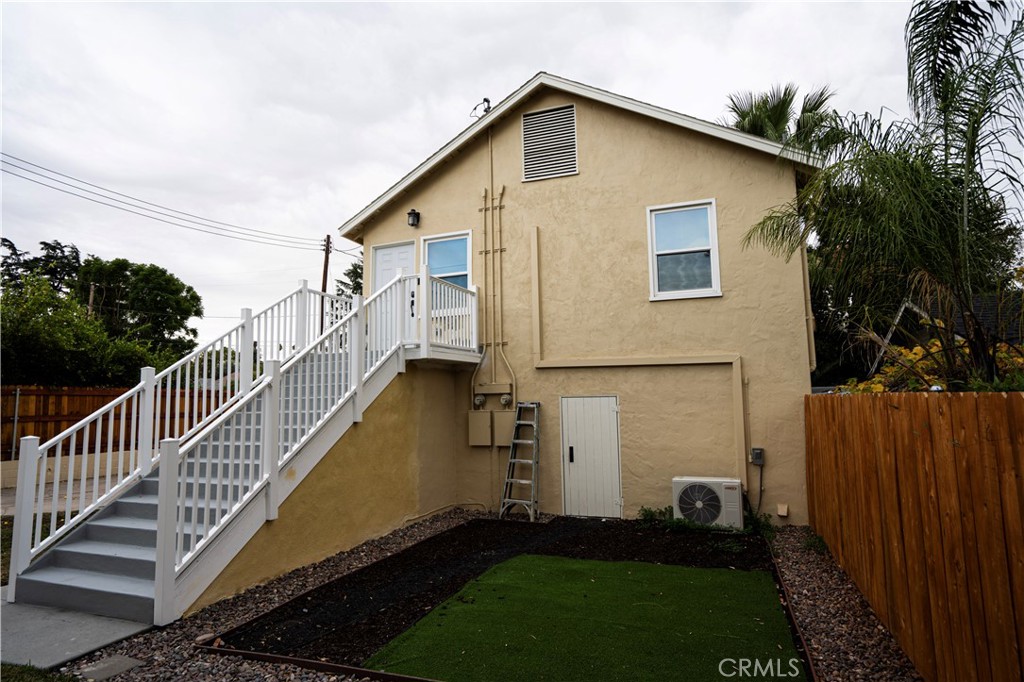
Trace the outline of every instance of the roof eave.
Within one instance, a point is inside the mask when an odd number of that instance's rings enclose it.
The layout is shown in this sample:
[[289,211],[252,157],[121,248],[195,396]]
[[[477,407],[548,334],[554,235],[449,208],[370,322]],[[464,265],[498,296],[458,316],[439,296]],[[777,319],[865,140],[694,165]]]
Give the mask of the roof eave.
[[355,240],[359,238],[365,223],[409,187],[454,153],[483,129],[503,117],[540,87],[547,86],[610,105],[628,110],[788,160],[811,172],[820,167],[820,162],[812,156],[786,148],[781,144],[719,125],[569,80],[544,72],[540,72],[494,107],[490,112],[469,126],[444,146],[429,157],[358,213],[339,227],[340,236]]

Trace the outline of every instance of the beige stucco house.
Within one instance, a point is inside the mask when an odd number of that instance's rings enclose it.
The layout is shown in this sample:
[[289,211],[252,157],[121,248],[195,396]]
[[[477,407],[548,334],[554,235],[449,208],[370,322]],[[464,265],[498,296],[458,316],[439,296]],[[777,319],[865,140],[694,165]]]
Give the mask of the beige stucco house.
[[[497,511],[501,505],[517,401],[540,401],[538,494],[541,513],[634,518],[641,507],[663,508],[672,504],[674,476],[739,478],[752,505],[769,514],[775,523],[808,523],[802,404],[815,356],[805,257],[786,260],[741,244],[744,233],[769,209],[793,198],[802,164],[772,142],[541,72],[341,226],[340,233],[364,248],[364,295],[369,298],[398,276],[425,275],[476,291],[476,354],[409,348],[400,370],[353,426],[342,434],[284,502],[275,520],[264,525],[193,605],[193,609],[295,567],[310,563],[426,515],[456,506]],[[764,448],[765,464],[762,470],[748,462],[751,448]],[[407,323],[416,328],[423,319],[410,299]]]
[[[631,518],[643,507],[664,508],[673,502],[673,477],[739,478],[752,504],[780,523],[807,523],[802,405],[814,359],[805,257],[786,260],[741,245],[744,234],[768,209],[793,199],[802,165],[774,143],[541,72],[340,227],[340,234],[364,246],[366,295],[349,301],[301,287],[261,312],[243,311],[239,326],[164,370],[143,369],[139,386],[49,442],[23,438],[9,600],[55,605],[163,624],[230,594],[450,507],[500,509],[517,401],[539,401],[538,504],[542,513]],[[47,537],[32,520],[46,513],[44,490],[61,486],[85,501],[84,472],[112,466],[113,458],[127,458],[129,473]],[[196,375],[226,347],[258,373],[215,404],[180,382]],[[128,549],[98,557],[85,540],[93,533]],[[82,478],[53,475],[68,457],[81,464]],[[99,433],[119,434],[119,447],[100,448]],[[754,448],[764,451],[763,468],[747,461]],[[160,419],[184,409],[185,420]]]
[[[759,471],[747,462],[751,447],[765,449],[763,509],[779,521],[807,523],[802,398],[808,391],[813,352],[806,270],[801,257],[788,261],[740,244],[744,233],[772,207],[794,198],[799,161],[779,159],[780,147],[758,138],[541,72],[342,226],[341,235],[364,245],[366,294],[390,280],[398,269],[432,274],[479,290],[482,360],[478,367],[449,369],[456,397],[433,419],[453,437],[435,457],[447,463],[435,482],[451,501],[496,507],[501,496],[515,400],[541,402],[540,509],[550,513],[632,517],[643,507],[669,506],[675,475],[740,478],[757,506]],[[589,437],[592,456],[568,458],[567,442]],[[409,212],[418,213],[418,226],[410,227]],[[788,507],[788,517],[776,516],[781,504]]]

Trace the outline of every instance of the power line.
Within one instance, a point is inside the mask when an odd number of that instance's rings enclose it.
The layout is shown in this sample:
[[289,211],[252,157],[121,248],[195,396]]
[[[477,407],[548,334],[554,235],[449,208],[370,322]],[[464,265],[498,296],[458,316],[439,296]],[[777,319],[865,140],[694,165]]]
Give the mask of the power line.
[[[227,228],[218,227],[187,218],[180,218],[172,214],[145,208],[107,195],[77,186],[18,165],[3,159],[2,163],[43,178],[52,182],[56,182],[76,190],[87,193],[141,210],[209,228],[226,232],[230,234],[237,233],[247,236],[257,237],[246,232]],[[293,240],[302,245],[310,245],[303,242],[317,242],[309,238],[281,236],[272,239]],[[268,239],[268,237],[258,237],[262,239]]]
[[0,168],[0,171],[51,189],[99,204],[130,213],[146,218],[178,227],[221,237],[258,244],[309,251],[320,251],[321,247],[312,245],[306,246],[268,241],[259,241],[254,238],[248,238],[224,232],[215,232],[167,220],[88,197],[74,192],[50,185],[35,179],[24,176],[4,168]]
[[[210,219],[144,200],[97,185],[26,160],[4,152],[0,152],[1,155],[31,166],[44,170],[49,173],[73,180],[78,183],[101,190],[107,193],[127,198],[140,203],[164,209],[209,223],[233,228],[261,235],[266,235],[273,238],[299,240],[316,243],[320,243],[320,240],[264,231]],[[115,201],[119,200],[69,184],[25,168],[20,168],[15,164],[5,161],[3,162],[53,181]],[[176,216],[168,216],[180,220],[185,220]],[[138,206],[134,207],[149,210]],[[119,202],[131,205],[126,202]]]

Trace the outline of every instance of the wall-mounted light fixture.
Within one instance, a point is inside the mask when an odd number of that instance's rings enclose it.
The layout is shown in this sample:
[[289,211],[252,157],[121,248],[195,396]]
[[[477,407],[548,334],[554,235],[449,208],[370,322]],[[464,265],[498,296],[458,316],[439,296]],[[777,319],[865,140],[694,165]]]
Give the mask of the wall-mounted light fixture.
[[407,214],[407,221],[409,226],[414,228],[418,227],[420,220],[420,213],[414,209],[411,209]]

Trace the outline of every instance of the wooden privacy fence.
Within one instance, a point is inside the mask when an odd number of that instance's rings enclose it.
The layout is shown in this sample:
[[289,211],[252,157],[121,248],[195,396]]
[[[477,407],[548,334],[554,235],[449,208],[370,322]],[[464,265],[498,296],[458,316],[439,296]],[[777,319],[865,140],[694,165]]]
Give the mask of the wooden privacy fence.
[[[18,439],[25,436],[38,436],[44,443],[125,393],[129,388],[57,388],[4,386],[0,391],[0,461],[7,461],[18,458]],[[184,400],[169,403],[178,405],[178,413],[163,411],[158,422],[157,433],[161,433],[159,425],[166,419],[183,418],[190,403]],[[102,430],[98,435],[101,447],[107,447],[108,435],[119,433],[121,416],[118,412],[114,418],[114,431]],[[166,408],[168,403],[165,390],[161,395],[160,404]],[[85,443],[77,442],[76,451],[80,455]],[[131,433],[130,415],[124,427]],[[185,397],[184,389],[179,393]]]
[[924,677],[929,680],[1021,680],[1024,669],[1024,415],[1024,393],[905,393],[901,394],[806,396],[808,501],[812,525]]
[[36,435],[44,442],[71,426],[124,393],[127,388],[55,388],[4,386],[0,391],[0,460],[6,461],[17,458],[17,440],[24,436]]

